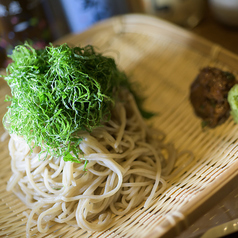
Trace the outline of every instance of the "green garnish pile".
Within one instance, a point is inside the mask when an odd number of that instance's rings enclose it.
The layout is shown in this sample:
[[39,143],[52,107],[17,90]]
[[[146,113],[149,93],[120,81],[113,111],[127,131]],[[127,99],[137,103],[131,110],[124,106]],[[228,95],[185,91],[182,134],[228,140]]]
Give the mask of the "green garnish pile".
[[231,110],[230,113],[232,116],[235,122],[238,123],[238,84],[235,84],[230,90],[228,93],[228,102],[230,106]]
[[12,61],[7,68],[7,75],[4,77],[11,89],[12,97],[8,96],[7,100],[11,102],[3,121],[10,134],[22,135],[29,145],[34,141],[36,146],[40,146],[44,145],[45,151],[53,155],[63,156],[66,161],[80,162],[77,155],[80,153],[79,144],[82,139],[77,135],[77,131],[82,130],[90,131],[94,128],[99,126],[110,118],[110,112],[116,97],[117,93],[121,86],[130,87],[126,75],[122,72],[118,70],[114,60],[99,53],[96,53],[92,46],[80,47],[70,47],[66,44],[55,47],[52,45],[38,51],[26,43],[16,47],[11,55]]

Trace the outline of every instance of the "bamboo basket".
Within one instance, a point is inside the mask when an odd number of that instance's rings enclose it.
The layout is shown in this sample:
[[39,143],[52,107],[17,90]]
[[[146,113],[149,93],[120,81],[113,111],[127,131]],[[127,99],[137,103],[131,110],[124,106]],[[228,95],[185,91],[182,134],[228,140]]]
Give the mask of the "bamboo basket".
[[[209,209],[235,188],[238,177],[238,144],[237,140],[238,132],[238,127],[231,118],[222,125],[214,129],[202,129],[200,119],[196,117],[188,99],[190,85],[202,67],[213,66],[232,72],[238,78],[238,57],[222,48],[185,30],[166,22],[150,16],[133,14],[115,17],[97,24],[85,32],[78,35],[70,34],[54,43],[58,44],[66,42],[71,45],[82,45],[90,44],[94,45],[102,52],[114,58],[121,69],[125,71],[132,81],[139,82],[142,86],[142,93],[146,98],[144,107],[159,114],[148,122],[154,127],[163,130],[166,135],[166,140],[174,144],[178,151],[189,150],[194,154],[194,159],[186,166],[181,165],[182,171],[169,179],[167,188],[149,209],[135,209],[125,216],[116,218],[110,229],[100,232],[91,233],[63,224],[56,224],[52,226],[47,234],[38,233],[36,228],[32,230],[33,237],[131,237],[174,237],[189,226]],[[23,213],[27,208],[14,194],[6,191],[6,184],[11,175],[10,160],[8,149],[8,138],[0,143],[0,161],[1,165],[0,180],[0,237],[25,237],[25,225],[27,219]],[[0,84],[0,98],[2,103],[5,95],[11,92],[2,78]],[[0,112],[1,118],[6,111],[6,102],[0,105]],[[2,124],[0,130],[1,135],[5,135]]]

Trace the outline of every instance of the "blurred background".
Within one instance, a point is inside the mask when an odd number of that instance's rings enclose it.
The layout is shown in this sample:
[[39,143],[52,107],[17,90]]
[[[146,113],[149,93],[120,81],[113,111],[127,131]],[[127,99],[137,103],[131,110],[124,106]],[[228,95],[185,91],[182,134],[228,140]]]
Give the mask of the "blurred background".
[[11,54],[13,47],[26,41],[29,41],[36,47],[41,48],[59,38],[70,33],[79,33],[87,29],[97,22],[118,15],[132,13],[139,13],[152,15],[171,22],[210,40],[235,53],[238,54],[238,0],[0,0],[0,67],[6,67],[8,60],[7,55]]

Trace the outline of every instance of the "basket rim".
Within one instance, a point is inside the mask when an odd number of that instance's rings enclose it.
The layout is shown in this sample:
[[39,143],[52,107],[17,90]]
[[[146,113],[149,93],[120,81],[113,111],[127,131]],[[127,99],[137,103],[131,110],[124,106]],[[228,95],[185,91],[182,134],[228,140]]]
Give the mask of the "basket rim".
[[220,61],[225,63],[235,69],[237,68],[238,55],[226,49],[218,44],[211,41],[197,34],[179,26],[165,20],[152,15],[150,15],[139,13],[130,13],[125,15],[114,16],[110,18],[102,20],[96,23],[85,31],[78,33],[70,33],[62,37],[54,42],[54,44],[59,44],[65,42],[72,41],[76,36],[78,40],[84,40],[102,31],[106,31],[111,33],[111,34],[136,33],[151,35],[151,36],[159,38],[161,34],[168,36],[172,36],[176,38],[176,42],[196,49],[212,58],[214,60]]

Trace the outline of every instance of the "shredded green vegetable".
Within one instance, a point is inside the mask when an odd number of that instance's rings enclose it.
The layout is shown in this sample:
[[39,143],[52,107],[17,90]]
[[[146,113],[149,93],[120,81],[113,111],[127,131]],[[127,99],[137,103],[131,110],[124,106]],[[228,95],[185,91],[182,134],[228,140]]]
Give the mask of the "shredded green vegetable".
[[230,113],[232,116],[235,122],[238,123],[238,84],[235,84],[230,90],[228,93],[228,102],[230,106],[231,110]]
[[114,60],[99,53],[96,53],[92,46],[80,47],[70,47],[66,44],[54,47],[51,43],[46,49],[38,50],[35,49],[27,43],[16,47],[11,55],[12,61],[7,68],[7,75],[4,77],[11,89],[12,96],[5,97],[11,104],[3,120],[4,125],[11,133],[23,136],[30,146],[33,140],[36,146],[40,146],[44,145],[45,151],[52,155],[63,156],[65,161],[82,162],[77,158],[80,152],[79,145],[82,139],[75,133],[80,130],[85,130],[90,131],[94,128],[102,125],[102,123],[110,119],[110,112],[113,105],[119,89],[123,86],[129,88],[131,87],[125,74],[118,70]]

